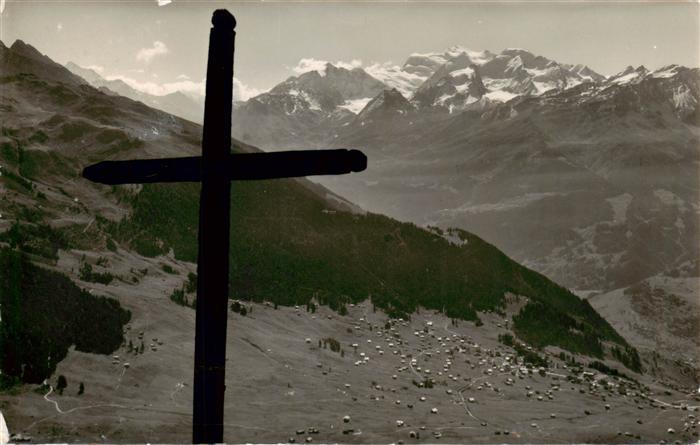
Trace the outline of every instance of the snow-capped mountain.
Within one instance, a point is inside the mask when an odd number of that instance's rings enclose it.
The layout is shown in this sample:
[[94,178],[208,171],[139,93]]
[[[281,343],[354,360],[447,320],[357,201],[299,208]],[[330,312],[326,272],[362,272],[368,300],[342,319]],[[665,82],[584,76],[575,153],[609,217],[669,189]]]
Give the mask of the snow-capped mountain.
[[624,84],[637,83],[644,79],[649,72],[644,66],[640,66],[636,68],[629,66],[624,70],[612,76],[608,79],[606,83],[611,84]]
[[650,71],[642,65],[636,68],[630,66],[621,72],[612,76],[603,82],[590,93],[591,97],[601,101],[615,98],[618,102],[624,102],[629,107],[636,107],[647,112],[657,106],[664,105],[670,107],[675,115],[683,122],[697,125],[698,115],[698,101],[700,97],[700,89],[697,67],[693,69],[673,64],[666,66],[654,71]]
[[[561,282],[578,289],[612,289],[661,272],[698,254],[698,205],[700,193],[697,171],[700,154],[700,111],[700,69],[671,65],[651,72],[643,68],[627,69],[609,79],[585,81],[570,87],[541,94],[519,95],[504,103],[488,100],[489,92],[459,112],[448,113],[436,105],[420,108],[406,116],[394,114],[390,118],[357,119],[337,130],[338,136],[328,143],[362,148],[372,157],[392,162],[378,162],[365,175],[364,185],[344,182],[343,178],[324,179],[324,184],[375,212],[382,209],[396,217],[421,223],[463,227],[481,234],[517,258]],[[459,98],[455,85],[471,85],[476,77],[447,75],[439,80],[442,89],[431,97],[452,93]],[[488,64],[472,67],[486,85],[484,69]],[[411,103],[420,99],[426,86],[420,86]],[[565,69],[583,76],[585,69]],[[437,80],[441,75],[438,69],[432,76]]]
[[477,101],[488,92],[479,73],[479,68],[472,61],[466,53],[463,53],[438,68],[435,73],[422,84],[415,93],[412,100],[419,108],[442,108],[450,112],[463,109],[469,104]]
[[573,73],[578,74],[581,78],[585,80],[594,82],[598,82],[602,81],[606,79],[602,74],[597,73],[588,67],[584,65],[579,64],[572,67],[571,70]]
[[[410,58],[405,67],[412,70],[415,64],[420,64],[419,72],[426,73],[432,69],[431,75],[417,90],[412,98],[422,105],[431,107],[440,106],[451,112],[462,110],[468,105],[484,97],[492,101],[507,101],[518,95],[529,96],[564,90],[585,82],[601,82],[606,78],[583,65],[574,65],[562,64],[542,56],[537,56],[525,50],[509,48],[497,54],[486,51],[478,52],[459,47],[454,47],[444,53],[414,55]],[[424,94],[427,89],[432,89],[434,94]],[[436,85],[441,88],[435,90]]]
[[672,65],[654,70],[631,66],[607,78],[584,65],[565,64],[515,47],[497,53],[454,47],[442,52],[411,55],[401,67],[387,64],[349,70],[327,64],[322,72],[312,72],[288,79],[265,94],[253,98],[236,110],[233,135],[263,148],[357,147],[382,160],[364,174],[365,183],[345,182],[344,178],[321,179],[327,186],[372,210],[422,224],[463,227],[482,234],[513,256],[565,284],[580,289],[613,289],[658,273],[697,254],[697,215],[698,189],[700,69]]
[[477,64],[489,59],[494,55],[488,51],[473,51],[460,47],[453,47],[443,52],[429,53],[412,53],[401,67],[390,63],[376,64],[364,68],[369,74],[381,81],[389,88],[395,88],[406,98],[411,98],[417,89],[441,67],[462,53],[466,53]]
[[385,89],[385,84],[371,76],[361,68],[348,69],[327,63],[320,69],[313,70],[291,77],[274,87],[269,91],[254,97],[236,107],[236,117],[233,121],[233,134],[247,141],[257,140],[264,141],[269,148],[292,148],[299,144],[303,146],[313,146],[332,132],[332,128],[353,118],[375,96]]
[[389,63],[350,67],[345,64],[316,63],[311,70],[285,80],[268,91],[236,105],[236,118],[234,122],[234,135],[269,148],[303,146],[315,146],[320,140],[336,135],[335,128],[345,126],[387,90],[396,92],[422,113],[455,113],[469,109],[483,109],[519,96],[539,95],[552,90],[560,91],[585,82],[600,82],[606,78],[582,65],[566,65],[517,49],[507,49],[498,54],[488,51],[476,51],[456,46],[442,52],[411,54],[402,66]]
[[485,79],[485,83],[491,91],[503,90],[514,94],[533,95],[539,95],[553,90],[561,91],[587,81],[599,81],[605,78],[587,67],[579,65],[575,66],[560,63],[542,56],[536,56],[524,49],[505,49],[498,55],[484,64],[482,68],[482,73]]
[[332,113],[340,109],[347,109],[356,110],[355,101],[368,101],[378,93],[384,89],[385,85],[381,82],[368,74],[362,68],[347,69],[327,63],[321,70],[313,70],[288,79],[274,87],[270,91],[252,98],[249,102],[274,105],[281,104],[286,114],[294,114],[309,111],[315,111],[325,113]]
[[415,72],[405,65],[403,67],[389,63],[376,64],[366,67],[365,70],[368,74],[384,83],[388,88],[395,89],[406,98],[411,97],[414,91],[428,78],[432,71],[426,75],[420,72]]
[[285,114],[306,116],[309,111],[322,112],[336,121],[334,113],[347,111],[356,114],[384,89],[394,89],[413,103],[416,108],[452,113],[464,110],[469,105],[481,100],[479,108],[490,102],[505,102],[517,96],[540,95],[547,92],[560,91],[585,82],[602,82],[606,78],[583,65],[571,65],[563,64],[521,49],[505,49],[499,55],[488,51],[474,51],[463,47],[455,46],[443,52],[411,54],[401,67],[387,63],[349,69],[327,63],[320,69],[309,71],[297,77],[292,77],[279,84],[269,91],[249,100],[255,111],[260,111],[260,105],[280,108]]

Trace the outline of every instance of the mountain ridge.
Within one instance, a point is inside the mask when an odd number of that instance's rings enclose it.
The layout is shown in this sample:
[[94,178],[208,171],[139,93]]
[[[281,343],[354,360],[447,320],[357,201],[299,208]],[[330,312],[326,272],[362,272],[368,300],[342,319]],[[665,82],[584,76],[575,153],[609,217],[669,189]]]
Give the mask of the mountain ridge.
[[[363,80],[372,77],[359,69],[334,68],[329,63],[323,67],[331,73],[327,78],[313,71],[289,79],[261,97],[269,98],[269,102],[254,98],[242,105],[236,104],[233,134],[266,149],[308,148],[351,145],[366,146],[380,157],[399,141],[404,147],[402,152],[408,154],[406,148],[421,145],[451,152],[454,146],[469,141],[461,136],[473,132],[476,124],[493,129],[498,125],[512,126],[514,142],[528,135],[534,136],[529,147],[568,144],[560,135],[553,138],[545,135],[559,133],[559,127],[575,124],[571,132],[580,133],[579,140],[598,140],[619,143],[613,123],[638,125],[638,133],[628,139],[643,143],[642,134],[654,138],[671,131],[680,134],[686,131],[662,114],[661,107],[670,107],[676,118],[691,125],[698,120],[698,70],[672,65],[650,72],[643,67],[630,67],[600,83],[584,82],[561,91],[554,91],[541,95],[518,95],[503,93],[502,100],[494,100],[491,92],[477,98],[470,94],[460,102],[448,102],[460,98],[451,71],[459,79],[470,79],[469,67],[461,68],[476,59],[484,66],[491,64],[506,66],[505,58],[510,56],[511,68],[517,71],[558,67],[553,61],[518,49],[506,49],[503,54],[472,52],[458,48],[441,55],[444,65],[434,64],[436,76],[446,79],[445,88],[457,95],[444,100],[454,109],[456,103],[462,111],[450,113],[447,107],[420,107],[395,89],[402,97],[400,109],[380,117],[363,110],[382,102],[386,89],[378,82],[370,82],[365,90],[355,85],[345,96],[338,90],[321,103],[303,90],[305,85],[323,83],[314,89],[325,93],[333,89],[328,83],[336,74],[347,80],[359,75]],[[469,204],[455,202],[454,194],[465,186],[444,184],[433,186],[450,192],[436,214],[429,217],[387,209],[394,216],[419,222],[443,224],[453,220],[460,208],[483,209],[495,204],[494,198],[483,197]],[[591,151],[564,157],[558,168],[586,169],[608,182],[614,179],[614,161],[629,166],[629,158],[618,150],[611,159]],[[488,237],[520,259],[546,273],[553,274],[559,281],[565,273],[559,266],[553,270],[551,264],[559,261],[543,250],[538,257],[528,258],[521,247],[512,247],[512,240],[500,245],[499,234],[493,235],[493,225],[488,223],[485,233],[492,233]],[[506,197],[506,208],[516,208],[508,202],[519,199],[531,208],[542,199],[552,202],[559,192],[550,188],[529,194]],[[682,136],[686,142],[680,142],[678,155],[693,157],[689,147],[693,136]],[[578,288],[598,285],[563,280],[565,284]],[[596,118],[595,112],[612,113],[613,119],[606,121]],[[355,200],[364,200],[357,190],[337,189],[353,194]],[[586,72],[585,66],[567,66],[573,72]],[[599,178],[590,177],[597,184],[589,187],[591,191],[600,190]],[[668,163],[670,153],[656,153],[649,156],[659,156]],[[380,91],[372,98],[357,98],[376,90]],[[592,242],[579,232],[581,245]],[[694,224],[685,215],[685,231]],[[635,113],[641,113],[629,123],[625,121]],[[617,280],[609,289],[625,284]],[[653,116],[649,112],[658,108],[660,114]],[[520,112],[533,118],[520,119]],[[474,172],[473,177],[492,173]],[[610,193],[604,200],[617,199]],[[473,209],[466,214],[475,219]],[[413,55],[417,61],[426,55]],[[658,273],[659,269],[649,269],[649,273]],[[473,64],[477,71],[480,77],[481,68]],[[346,102],[358,102],[350,108]],[[609,210],[597,209],[600,215]],[[483,230],[480,222],[475,229]]]
[[[545,339],[596,356],[602,354],[604,342],[628,345],[587,303],[542,276],[519,265],[476,236],[463,231],[455,231],[449,237],[440,230],[429,231],[379,215],[359,213],[317,186],[305,186],[306,180],[239,183],[232,204],[237,249],[232,250],[232,285],[241,298],[256,300],[265,299],[285,304],[297,304],[320,298],[337,311],[346,304],[371,298],[376,305],[397,316],[408,315],[419,306],[438,309],[458,318],[478,319],[477,311],[502,309],[507,292],[523,295],[569,317],[584,333],[567,332]],[[196,258],[197,186],[190,184],[115,188],[94,185],[78,176],[83,166],[98,160],[190,154],[198,151],[200,126],[151,109],[138,102],[105,93],[84,84],[67,84],[51,75],[68,71],[34,67],[35,71],[3,77],[2,104],[15,103],[13,111],[3,108],[4,124],[1,154],[6,167],[2,179],[12,205],[4,212],[3,225],[8,238],[17,248],[54,255],[62,249],[108,249],[116,244],[149,257],[168,254],[190,262]],[[519,325],[521,334],[542,340],[528,321]],[[105,107],[113,112],[96,115],[84,105]],[[480,270],[484,261],[492,267],[466,275],[468,270]],[[253,150],[234,140],[237,150]],[[15,59],[2,53],[4,64]],[[437,263],[431,252],[443,258]],[[83,239],[89,229],[90,241]]]
[[99,89],[104,89],[108,92],[135,100],[150,106],[167,112],[197,123],[201,123],[203,118],[203,101],[200,103],[180,91],[177,91],[163,95],[153,95],[134,89],[121,79],[108,80],[92,69],[84,68],[70,61],[65,65],[72,73],[85,79],[90,85]]

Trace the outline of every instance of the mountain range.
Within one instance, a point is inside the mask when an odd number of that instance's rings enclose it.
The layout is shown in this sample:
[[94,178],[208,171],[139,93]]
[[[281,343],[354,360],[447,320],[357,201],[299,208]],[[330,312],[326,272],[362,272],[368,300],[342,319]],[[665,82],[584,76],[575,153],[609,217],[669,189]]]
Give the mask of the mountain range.
[[[672,65],[652,71],[631,65],[616,75],[605,77],[586,66],[563,64],[521,49],[507,49],[498,54],[455,47],[444,52],[411,55],[401,68],[386,65],[349,69],[326,64],[324,70],[305,72],[236,107],[233,135],[266,150],[307,147],[356,147],[367,151],[375,166],[360,182],[337,178],[321,178],[324,185],[366,208],[422,225],[455,226],[476,232],[514,257],[563,284],[584,291],[609,291],[668,270],[698,256],[698,185],[699,69]],[[358,82],[351,89],[346,82]]]
[[107,94],[111,94],[126,97],[194,122],[201,123],[203,116],[203,100],[198,100],[191,96],[178,91],[173,92],[165,95],[154,95],[136,90],[120,79],[116,79],[108,80],[92,69],[82,67],[72,62],[68,62],[65,67],[74,74],[80,77],[92,86],[101,90]]
[[[338,193],[307,179],[239,182],[233,185],[230,280],[232,297],[257,309],[245,320],[236,312],[235,346],[228,354],[252,367],[234,367],[235,406],[261,404],[263,411],[309,386],[323,389],[319,407],[328,412],[327,398],[371,383],[372,394],[402,378],[404,395],[420,390],[436,402],[447,384],[465,386],[455,375],[444,376],[462,349],[453,328],[467,331],[469,357],[461,371],[479,375],[467,387],[488,377],[496,383],[477,387],[480,407],[494,410],[487,420],[510,435],[513,412],[527,413],[525,427],[536,438],[554,438],[533,425],[528,408],[538,408],[538,423],[557,417],[548,410],[576,408],[565,412],[562,437],[605,442],[615,440],[615,431],[589,436],[591,414],[607,417],[609,401],[621,422],[649,402],[649,421],[679,428],[681,404],[658,401],[657,387],[669,397],[684,397],[697,381],[695,301],[685,296],[697,291],[697,254],[688,243],[697,224],[691,172],[695,167],[691,111],[659,99],[698,74],[680,67],[649,74],[635,69],[615,80],[585,81],[560,91],[523,93],[506,102],[486,97],[495,77],[479,73],[479,68],[434,67],[437,56],[415,58],[392,87],[370,73],[331,66],[290,79],[269,92],[236,106],[236,120],[283,102],[287,108],[261,122],[282,122],[320,145],[361,147],[370,157],[369,171],[329,183]],[[103,160],[197,155],[200,151],[202,126],[92,84],[20,40],[9,48],[0,42],[0,193],[0,304],[3,322],[0,326],[0,403],[16,429],[35,432],[46,441],[105,434],[133,442],[133,437],[177,441],[190,426],[182,422],[182,395],[191,353],[199,189],[196,183],[111,187],[91,183],[79,175],[84,166]],[[572,247],[557,258],[574,280],[594,278],[580,263],[581,244],[565,239],[574,226],[592,252],[590,270],[606,270],[605,262],[616,257],[629,284],[587,300],[514,260],[485,239],[504,232],[516,241],[506,247],[526,257],[533,245],[545,244],[534,257],[559,242]],[[304,334],[323,335],[323,325],[350,350],[360,334],[379,344],[384,329],[394,354],[379,352],[371,359],[384,365],[364,371],[352,353],[333,351],[333,370],[310,360],[327,361]],[[400,365],[398,352],[412,341],[420,345],[416,357],[425,367],[435,346],[437,389],[415,380]],[[73,387],[83,379],[88,387],[58,400],[76,405],[57,416],[54,388],[41,381],[63,371]],[[634,129],[644,143],[644,157],[630,155],[618,130],[623,124]],[[623,254],[631,245],[616,245],[620,229],[639,237],[636,263]],[[366,412],[378,399],[348,397],[347,406]],[[454,92],[440,104],[422,105],[404,94],[409,86],[427,102]],[[280,430],[259,437],[237,427],[235,438],[277,440]],[[652,262],[657,248],[667,269],[641,282],[634,278],[663,268]],[[431,78],[442,72],[446,80],[421,89],[417,77]],[[483,421],[472,425],[485,443],[494,440]],[[249,384],[250,369],[266,369],[271,375]],[[256,152],[260,149],[234,138],[235,152]],[[475,221],[485,237],[449,225],[467,226]],[[643,437],[668,437],[653,423]],[[680,243],[685,260],[676,257],[666,241]],[[608,125],[594,146],[584,138]],[[422,223],[404,222],[382,215],[385,211]],[[450,387],[442,413],[455,406]],[[246,394],[272,388],[262,401]],[[654,337],[643,323],[653,323],[661,333]],[[585,419],[572,436],[570,420]],[[500,57],[483,52],[484,65]],[[459,420],[473,421],[458,405]],[[332,411],[324,426],[342,418]],[[513,379],[498,379],[508,366]],[[393,417],[390,432],[380,438],[397,435]],[[414,409],[391,402],[391,409]],[[448,207],[467,198],[469,205]],[[638,179],[640,168],[650,185]],[[552,263],[533,263],[542,270]],[[671,224],[678,232],[664,233]]]
[[[403,65],[377,64],[363,68],[331,63],[285,80],[267,92],[234,105],[233,136],[266,150],[319,147],[357,147],[369,154],[373,167],[358,181],[342,177],[318,179],[323,185],[369,210],[424,226],[459,227],[477,233],[517,260],[586,296],[627,288],[653,276],[687,268],[699,254],[698,218],[700,191],[697,172],[699,154],[698,129],[699,69],[672,65],[652,71],[630,66],[608,78],[583,65],[564,64],[515,47],[496,53],[454,46],[443,52],[410,55]],[[104,88],[104,83],[95,72],[79,71],[74,64],[67,64],[75,73],[83,73],[93,86]],[[139,101],[138,91],[123,92]],[[172,106],[167,111],[187,117]],[[151,99],[141,101],[159,108]]]
[[[374,305],[397,317],[408,317],[421,307],[438,310],[451,317],[477,321],[481,311],[502,311],[509,293],[526,297],[528,316],[514,326],[520,337],[541,347],[551,343],[576,352],[602,357],[615,344],[636,356],[636,351],[584,301],[541,275],[519,265],[475,235],[462,230],[426,229],[367,212],[320,186],[303,179],[236,183],[232,201],[231,281],[233,297],[291,305],[316,301],[341,311],[345,305],[371,299]],[[140,280],[135,270],[115,275],[99,259],[69,270],[61,267],[63,255],[82,250],[94,257],[99,252],[122,252],[145,257],[171,256],[176,260],[195,263],[199,189],[196,184],[156,185],[117,188],[93,184],[80,177],[81,168],[98,160],[193,155],[199,150],[201,128],[196,124],[148,107],[139,102],[88,86],[85,81],[24,43],[16,42],[11,48],[1,45],[3,133],[0,152],[3,168],[2,183],[5,200],[2,213],[0,241],[81,280],[128,288]],[[343,96],[330,95],[319,107],[328,107],[365,92],[348,86]],[[544,314],[560,314],[564,323],[552,325],[537,319]],[[378,88],[371,78],[355,76],[368,89]],[[255,147],[233,141],[237,151],[257,151]]]
[[[234,122],[234,134],[261,146],[286,146],[291,143],[304,144],[316,144],[334,139],[336,130],[347,126],[368,104],[385,90],[394,90],[412,105],[395,112],[415,111],[421,119],[438,112],[457,113],[469,107],[483,107],[487,104],[507,101],[518,96],[538,95],[548,91],[559,91],[586,82],[596,82],[606,78],[585,66],[561,64],[541,56],[535,56],[522,49],[505,49],[499,55],[486,51],[473,51],[460,47],[452,47],[443,53],[412,54],[401,67],[378,63],[364,69],[360,67],[350,68],[326,63],[322,69],[312,70],[290,78],[270,90],[246,101],[237,108],[237,118]],[[301,133],[299,125],[308,124]],[[357,82],[351,89],[348,82]],[[255,126],[251,125],[254,119],[259,123]]]

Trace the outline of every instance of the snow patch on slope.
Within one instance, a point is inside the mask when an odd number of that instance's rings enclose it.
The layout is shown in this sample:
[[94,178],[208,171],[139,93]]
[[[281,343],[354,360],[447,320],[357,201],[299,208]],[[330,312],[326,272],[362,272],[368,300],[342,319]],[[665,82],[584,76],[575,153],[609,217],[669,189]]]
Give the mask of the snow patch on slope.
[[623,193],[623,194],[608,198],[606,200],[610,205],[613,211],[613,224],[619,224],[624,223],[627,219],[627,211],[630,204],[633,198],[632,194],[627,193]]
[[634,72],[622,76],[618,78],[613,80],[612,83],[620,84],[624,84],[628,83],[639,76],[639,74],[635,72]]
[[672,192],[664,189],[654,189],[654,194],[664,205],[673,206],[684,207],[684,202],[682,199]]
[[519,95],[502,90],[496,90],[485,94],[484,97],[493,101],[506,102],[518,96]]
[[346,100],[344,104],[340,105],[339,107],[347,110],[355,114],[357,114],[365,108],[365,106],[372,100],[371,96],[366,98],[363,98],[351,100]]
[[696,101],[687,85],[681,84],[673,92],[673,101],[676,108],[682,110],[691,110],[697,105],[697,101]]
[[550,82],[546,82],[534,81],[533,83],[535,86],[537,90],[536,94],[539,95],[546,93],[546,92],[551,90],[556,89],[556,85],[555,85]]
[[405,97],[410,97],[413,92],[419,87],[421,83],[425,81],[427,77],[418,74],[405,71],[397,65],[393,65],[390,61],[382,64],[376,63],[365,68],[365,70],[368,74],[382,82],[391,88],[395,88]]
[[469,77],[473,76],[475,71],[471,68],[469,67],[461,69],[450,72],[450,75],[455,78],[465,75]]
[[332,62],[311,58],[302,58],[295,67],[290,68],[295,74],[300,75],[307,72],[316,71],[323,77],[326,75],[326,67],[330,64],[338,68],[344,68],[348,70],[361,67],[362,65],[362,61],[358,59],[354,59],[349,62],[341,61]]
[[664,67],[652,73],[651,76],[655,78],[669,78],[675,76],[679,71],[680,66],[676,65],[669,65],[671,66]]

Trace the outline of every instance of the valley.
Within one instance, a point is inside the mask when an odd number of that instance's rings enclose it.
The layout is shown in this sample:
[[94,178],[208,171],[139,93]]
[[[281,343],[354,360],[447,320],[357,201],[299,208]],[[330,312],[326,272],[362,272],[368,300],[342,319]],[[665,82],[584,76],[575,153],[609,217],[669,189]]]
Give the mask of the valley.
[[[546,371],[525,362],[514,349],[499,342],[499,336],[512,333],[508,318],[492,313],[482,314],[483,325],[453,320],[428,310],[421,310],[408,320],[391,319],[367,302],[350,306],[344,317],[324,306],[275,307],[269,303],[242,303],[248,310],[245,316],[230,311],[229,319],[225,441],[230,442],[336,442],[419,442],[522,443],[603,442],[608,443],[691,442],[697,439],[699,397],[691,386],[652,379],[630,371],[608,360],[607,364],[635,380],[614,377],[587,367],[586,357],[574,356],[578,366],[561,360],[557,347],[537,352],[549,362]],[[138,285],[117,287],[81,282],[86,288],[115,298],[134,315],[125,330],[125,342],[146,343],[144,352],[131,353],[124,344],[110,356],[99,356],[72,351],[59,365],[56,374],[66,376],[69,385],[59,396],[49,387],[26,387],[17,394],[0,396],[9,428],[39,442],[132,441],[185,442],[189,440],[194,319],[194,310],[174,304],[167,295],[180,286],[194,265],[165,257],[145,259],[120,250],[107,258],[116,270],[147,269],[148,273]],[[81,252],[62,254],[59,264],[65,268],[79,264]],[[85,383],[85,393],[76,396],[78,382]],[[416,386],[416,382],[435,380],[431,387]],[[176,274],[163,272],[161,264],[169,264]]]
[[[604,81],[582,67],[566,66],[563,81],[546,80],[563,68],[513,49],[497,54],[454,49],[439,56],[411,55],[398,79],[331,66],[299,76],[235,109],[236,122],[253,122],[261,112],[276,130],[233,139],[234,152],[252,152],[303,133],[309,146],[350,146],[367,150],[372,168],[348,179],[313,182],[304,179],[235,183],[232,196],[231,305],[229,316],[225,440],[229,442],[390,442],[687,443],[697,441],[698,379],[697,161],[694,89],[674,105],[660,101],[650,108],[636,99],[665,95],[693,82],[698,70],[672,68],[652,74],[637,69]],[[178,184],[114,187],[92,184],[80,177],[81,168],[99,160],[193,155],[199,152],[201,126],[94,85],[19,40],[9,47],[0,44],[2,134],[0,138],[0,252],[27,264],[0,288],[2,310],[19,301],[17,288],[47,274],[64,287],[36,286],[26,291],[43,303],[13,311],[13,316],[47,321],[31,325],[38,337],[53,338],[71,316],[83,324],[63,343],[65,359],[47,348],[29,356],[3,354],[0,408],[15,438],[43,442],[183,442],[190,441],[198,184]],[[63,288],[101,306],[94,310],[72,310]],[[22,349],[11,328],[3,311],[0,339]],[[419,121],[417,103],[402,94],[414,91],[429,111]],[[499,70],[519,71],[521,83],[507,82]],[[481,75],[471,62],[492,63]],[[52,317],[41,310],[52,305],[62,308]],[[621,137],[617,124],[634,128]]]

